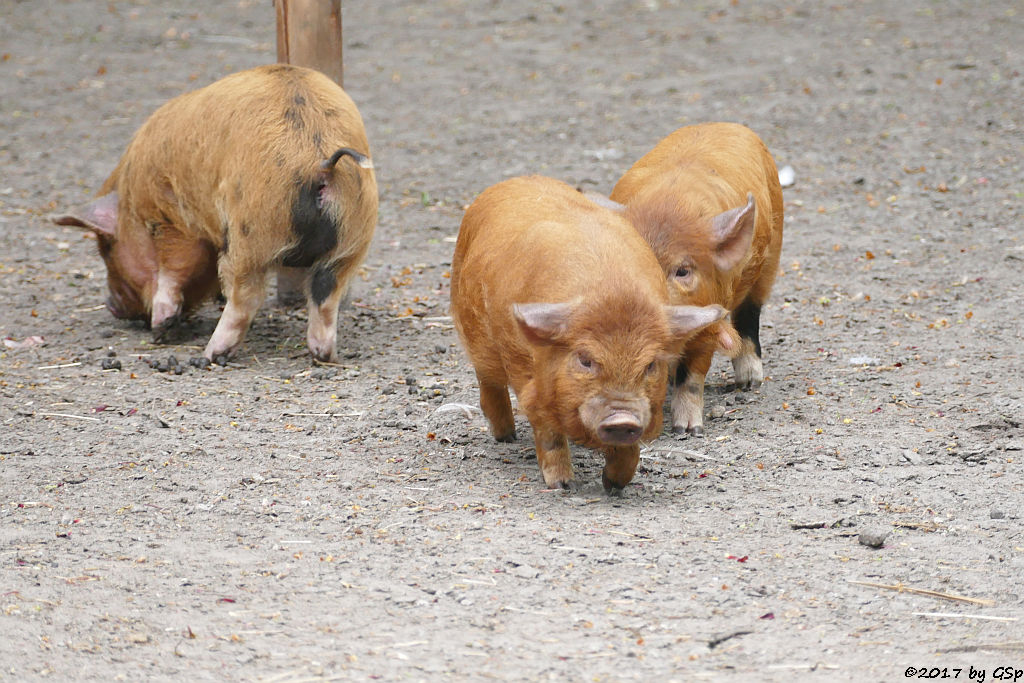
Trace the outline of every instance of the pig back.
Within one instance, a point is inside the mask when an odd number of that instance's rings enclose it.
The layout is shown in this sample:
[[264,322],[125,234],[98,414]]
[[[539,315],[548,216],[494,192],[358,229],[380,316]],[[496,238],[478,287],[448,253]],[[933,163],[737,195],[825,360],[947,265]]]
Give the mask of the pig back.
[[[236,73],[198,90],[176,97],[158,109],[140,128],[100,193],[119,191],[121,219],[117,230],[150,229],[155,225],[170,225],[191,237],[206,240],[223,250],[235,237],[246,241],[245,256],[256,264],[270,262],[296,242],[294,213],[302,191],[316,181],[320,163],[342,146],[370,155],[362,121],[353,102],[339,86],[317,71],[286,65],[271,65]],[[334,212],[340,225],[349,224],[359,233],[371,232],[375,222],[377,190],[373,173],[343,159],[327,182],[335,186],[331,195],[340,198]],[[353,235],[352,239],[369,241],[368,233]]]

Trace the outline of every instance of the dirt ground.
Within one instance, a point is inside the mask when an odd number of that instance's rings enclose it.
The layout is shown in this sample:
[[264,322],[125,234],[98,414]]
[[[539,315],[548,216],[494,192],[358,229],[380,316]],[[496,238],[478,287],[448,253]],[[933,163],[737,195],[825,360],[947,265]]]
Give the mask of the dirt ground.
[[[1017,1],[815,1],[345,2],[345,85],[364,115],[382,191],[375,243],[339,325],[340,365],[313,367],[305,348],[305,312],[265,305],[230,366],[168,372],[149,363],[197,356],[220,314],[213,302],[161,346],[140,325],[116,321],[105,311],[105,271],[91,238],[47,222],[46,214],[81,204],[97,190],[136,127],[167,98],[275,58],[271,2],[0,0],[0,375],[0,680],[664,680],[892,680],[933,677],[998,680],[1024,667],[1022,267],[1024,9]],[[708,120],[740,121],[755,129],[797,181],[786,189],[786,232],[781,271],[762,322],[767,381],[758,392],[733,392],[729,364],[718,359],[708,379],[706,437],[680,440],[666,433],[646,446],[638,475],[621,497],[607,497],[600,486],[601,456],[574,449],[580,492],[545,491],[523,417],[518,444],[495,444],[486,431],[474,378],[448,318],[448,269],[462,211],[483,188],[510,176],[538,172],[606,193],[629,165],[677,126]],[[861,533],[883,538],[881,548],[860,543]]]

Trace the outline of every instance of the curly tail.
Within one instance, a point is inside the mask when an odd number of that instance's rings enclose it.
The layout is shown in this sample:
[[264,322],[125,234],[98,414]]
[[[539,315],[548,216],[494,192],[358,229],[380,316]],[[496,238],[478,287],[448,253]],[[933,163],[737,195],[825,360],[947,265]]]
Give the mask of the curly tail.
[[353,149],[344,147],[339,149],[328,159],[321,161],[321,169],[325,171],[331,171],[342,156],[349,156],[353,158],[361,168],[371,169],[374,168],[372,161],[369,157]]

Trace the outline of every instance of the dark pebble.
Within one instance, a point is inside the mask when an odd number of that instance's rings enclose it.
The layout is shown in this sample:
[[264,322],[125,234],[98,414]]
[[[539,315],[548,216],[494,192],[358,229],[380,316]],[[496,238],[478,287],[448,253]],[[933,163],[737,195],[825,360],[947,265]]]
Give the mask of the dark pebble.
[[107,355],[107,357],[113,358],[117,355],[116,351],[111,349],[112,350],[108,350]]
[[228,364],[229,358],[227,354],[220,354],[213,359],[213,363],[221,366],[225,366]]
[[393,386],[387,385],[389,386],[386,386],[381,389],[381,393],[384,395],[390,395],[395,393],[395,389]]
[[162,372],[168,372],[169,368],[168,364],[164,361],[160,361],[156,366],[157,371]]
[[439,344],[436,344],[434,347],[435,354],[436,353],[442,354],[447,353],[448,349],[447,347]]
[[990,512],[990,519],[1005,519],[1005,514],[1002,510],[996,509],[992,509]]
[[182,375],[184,371],[184,367],[179,364],[173,367],[173,373],[176,375]]
[[104,370],[108,370],[113,369],[120,370],[122,366],[119,360],[114,359],[110,358],[104,358],[101,362],[101,368]]
[[210,360],[202,356],[190,358],[188,362],[191,366],[202,369],[210,366],[211,364]]
[[178,361],[174,355],[169,355],[166,362],[168,366],[173,368],[173,367],[179,365]]

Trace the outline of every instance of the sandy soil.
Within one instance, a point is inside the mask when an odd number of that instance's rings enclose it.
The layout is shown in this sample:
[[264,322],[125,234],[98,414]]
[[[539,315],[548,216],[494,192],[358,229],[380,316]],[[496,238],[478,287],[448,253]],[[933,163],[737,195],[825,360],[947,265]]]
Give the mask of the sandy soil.
[[[346,85],[365,118],[381,185],[381,219],[373,248],[340,324],[341,365],[313,367],[305,352],[305,312],[265,306],[237,360],[227,367],[166,373],[149,363],[197,355],[220,314],[212,302],[163,346],[104,311],[105,272],[93,241],[44,217],[89,199],[109,172],[134,129],[167,98],[275,57],[270,2],[0,0],[0,402],[0,680],[586,680],[897,680],[936,667],[987,672],[987,681],[1024,666],[1024,619],[1022,279],[1023,11],[1018,2],[521,2],[345,2]],[[786,237],[781,275],[763,318],[767,383],[756,393],[734,393],[724,361],[709,374],[707,437],[678,440],[667,433],[647,446],[638,475],[620,498],[606,497],[599,485],[601,458],[583,448],[574,453],[581,492],[545,492],[528,436],[515,444],[494,444],[477,407],[475,380],[448,319],[448,268],[462,210],[480,190],[507,177],[536,171],[606,193],[630,163],[679,125],[707,120],[737,120],[755,129],[797,180],[786,192]],[[884,536],[881,548],[860,543],[862,532]]]

